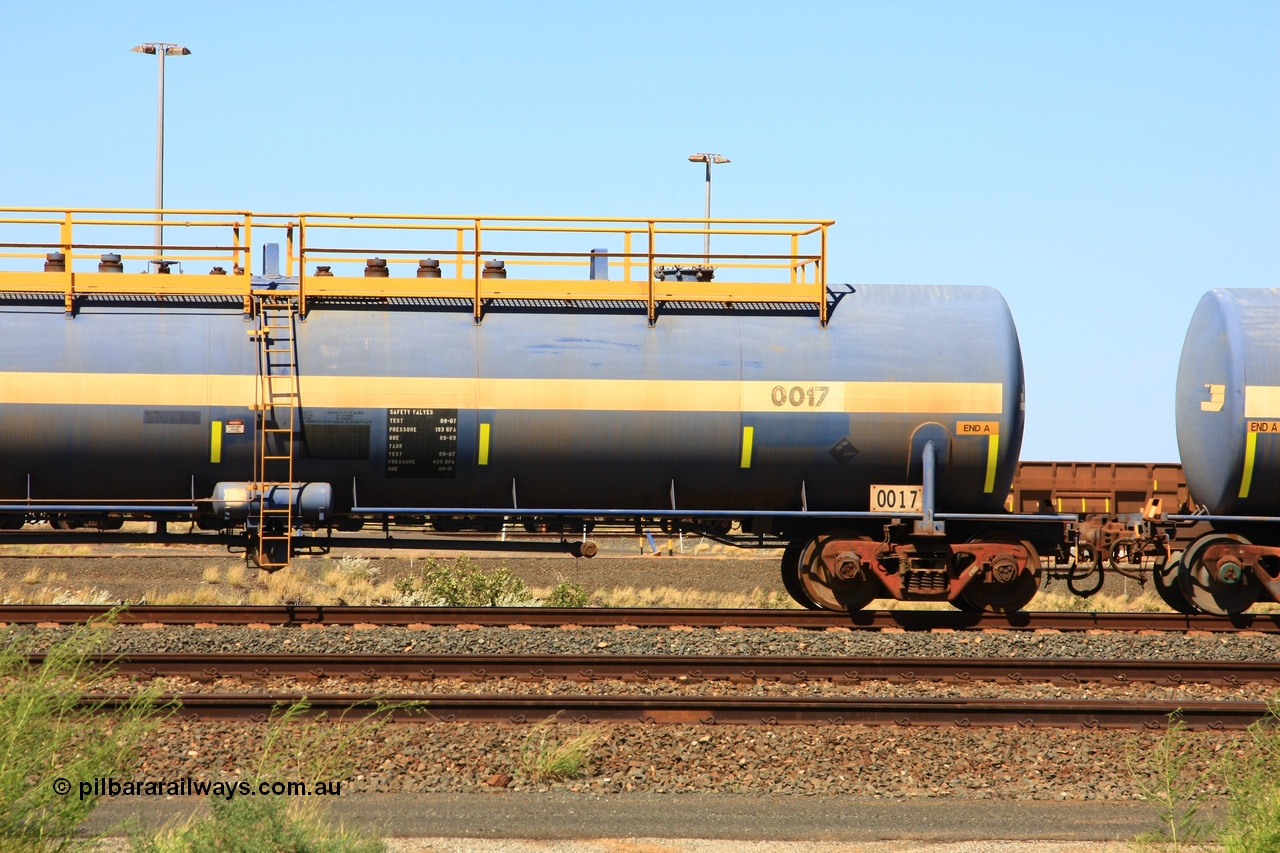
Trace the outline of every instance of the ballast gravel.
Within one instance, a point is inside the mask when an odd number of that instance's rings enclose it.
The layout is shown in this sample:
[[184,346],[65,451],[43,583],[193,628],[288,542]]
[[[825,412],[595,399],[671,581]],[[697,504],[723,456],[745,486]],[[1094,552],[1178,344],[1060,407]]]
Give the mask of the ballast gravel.
[[[835,629],[822,630],[675,628],[528,628],[439,626],[430,628],[274,627],[156,627],[125,626],[112,629],[104,651],[122,653],[235,653],[383,654],[398,653],[436,654],[517,653],[627,655],[680,655],[902,657],[1107,658],[1161,660],[1268,660],[1280,656],[1280,635],[1259,633],[1203,634],[984,630],[980,631],[911,632]],[[56,635],[56,629],[10,626],[9,637],[28,636],[40,647]]]
[[[937,798],[1126,801],[1140,798],[1142,785],[1157,769],[1147,763],[1164,733],[1086,730],[831,726],[584,725],[561,720],[545,732],[556,743],[587,732],[595,737],[582,777],[563,781],[538,780],[529,770],[529,756],[542,734],[528,726],[423,721],[383,726],[337,748],[302,727],[278,740],[272,749],[306,765],[317,755],[332,757],[332,778],[345,780],[344,792],[477,792],[511,790],[608,794],[628,792],[822,795],[879,798]],[[379,653],[567,653],[620,654],[1019,657],[1243,660],[1274,657],[1280,650],[1280,638],[1258,634],[1211,635],[985,632],[910,633],[689,629],[533,629],[436,627],[427,629],[118,627],[110,631],[104,651],[117,653],[234,652]],[[141,778],[234,779],[257,771],[263,751],[264,725],[170,719],[141,747],[135,772]],[[1182,686],[912,685],[870,682],[837,689],[916,695],[1084,695],[1256,699],[1267,696],[1267,686],[1220,687]],[[1230,755],[1248,747],[1247,733],[1196,732],[1194,742],[1209,755]],[[808,693],[837,688],[819,683],[732,686],[720,681],[693,685],[696,690]],[[14,626],[7,629],[7,640],[41,648],[65,630]],[[421,692],[458,687],[450,683],[388,682],[386,693]],[[502,679],[510,690],[530,690],[528,683]],[[640,684],[626,685],[629,690],[663,689]],[[336,725],[324,737],[344,737]],[[573,684],[575,693],[596,688]],[[311,692],[331,692],[316,683]]]

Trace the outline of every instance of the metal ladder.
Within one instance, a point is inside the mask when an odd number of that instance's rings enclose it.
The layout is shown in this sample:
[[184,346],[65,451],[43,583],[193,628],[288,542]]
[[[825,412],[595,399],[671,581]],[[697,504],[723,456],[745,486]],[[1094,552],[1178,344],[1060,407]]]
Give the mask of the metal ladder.
[[[253,293],[255,328],[248,332],[257,342],[258,352],[254,410],[256,414],[255,447],[255,466],[252,487],[258,501],[256,538],[258,566],[265,568],[282,568],[289,566],[292,553],[294,502],[293,450],[296,426],[295,419],[301,413],[297,369],[297,352],[294,323],[298,312],[297,294],[271,292]],[[283,489],[283,500],[270,500]]]

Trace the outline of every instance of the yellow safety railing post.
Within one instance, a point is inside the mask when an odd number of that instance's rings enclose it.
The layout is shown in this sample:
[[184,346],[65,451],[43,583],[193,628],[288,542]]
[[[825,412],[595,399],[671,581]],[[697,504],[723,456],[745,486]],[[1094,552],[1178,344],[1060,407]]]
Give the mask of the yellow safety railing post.
[[631,282],[632,270],[632,261],[631,257],[632,247],[632,232],[628,230],[624,232],[624,236],[623,281]]
[[460,280],[463,278],[465,237],[465,228],[459,227],[456,233],[456,250],[455,273],[455,278]]
[[790,274],[790,284],[797,284],[797,267],[799,264],[799,234],[794,232],[791,236],[791,253]]
[[473,244],[474,254],[474,266],[473,270],[474,286],[474,321],[478,324],[481,320],[481,272],[482,268],[481,253],[481,220],[477,218],[474,222]]
[[[298,277],[299,311],[300,317],[306,318],[306,284],[307,276],[305,260],[305,222],[303,217],[299,217],[298,224],[298,250],[299,254]],[[293,248],[291,227],[290,232],[290,268],[292,265],[292,256]]]
[[649,220],[647,224],[648,228],[647,265],[648,270],[647,283],[647,307],[648,321],[651,326],[656,322],[656,312],[654,290],[654,276],[655,224],[653,220]]
[[818,300],[820,319],[820,325],[825,329],[828,321],[828,313],[825,258],[827,247],[827,227],[824,223],[820,230],[820,249],[819,256],[815,270],[815,280],[818,286]]
[[252,276],[251,269],[253,260],[252,241],[252,213],[246,213],[244,221],[245,235],[245,241],[242,250],[244,257],[244,262],[241,268],[241,275]]
[[73,215],[71,211],[66,211],[60,227],[60,247],[65,259],[66,283],[64,295],[64,310],[67,317],[72,314],[74,305],[73,242]]
[[286,265],[285,276],[292,276],[294,273],[294,223],[288,222],[286,225]]

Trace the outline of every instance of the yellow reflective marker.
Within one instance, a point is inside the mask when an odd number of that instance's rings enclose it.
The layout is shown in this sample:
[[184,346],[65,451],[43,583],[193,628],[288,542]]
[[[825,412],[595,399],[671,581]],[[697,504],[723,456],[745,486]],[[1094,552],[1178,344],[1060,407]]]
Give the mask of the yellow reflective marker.
[[1221,411],[1225,402],[1225,384],[1210,384],[1206,383],[1204,386],[1208,393],[1209,400],[1200,402],[1200,407],[1202,411],[1213,412]]
[[741,458],[740,467],[746,469],[751,468],[752,456],[754,427],[750,426],[745,426],[743,430]]
[[483,466],[488,464],[490,436],[490,423],[481,423],[479,434],[479,447],[478,464]]
[[211,440],[210,463],[217,464],[221,462],[222,436],[222,421],[215,420],[211,422]]
[[999,437],[998,433],[991,433],[988,439],[988,453],[986,475],[984,486],[984,493],[993,493],[997,465],[999,446]]
[[1258,432],[1251,430],[1247,433],[1243,475],[1238,497],[1247,498],[1250,490],[1253,471],[1255,461]]

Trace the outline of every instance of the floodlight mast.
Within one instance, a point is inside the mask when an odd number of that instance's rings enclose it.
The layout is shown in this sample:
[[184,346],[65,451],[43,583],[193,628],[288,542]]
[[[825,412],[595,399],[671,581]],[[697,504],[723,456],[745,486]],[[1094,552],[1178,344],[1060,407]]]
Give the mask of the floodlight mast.
[[131,52],[155,55],[159,58],[156,164],[155,201],[156,215],[155,238],[154,236],[157,257],[163,256],[163,227],[162,223],[163,191],[164,123],[164,90],[165,56],[188,56],[192,52],[183,45],[161,42],[145,42],[131,48]]
[[711,196],[712,164],[726,164],[732,161],[718,153],[706,153],[700,152],[691,155],[687,158],[692,162],[705,162],[706,169],[705,174],[705,212],[704,261],[706,265],[710,265]]

